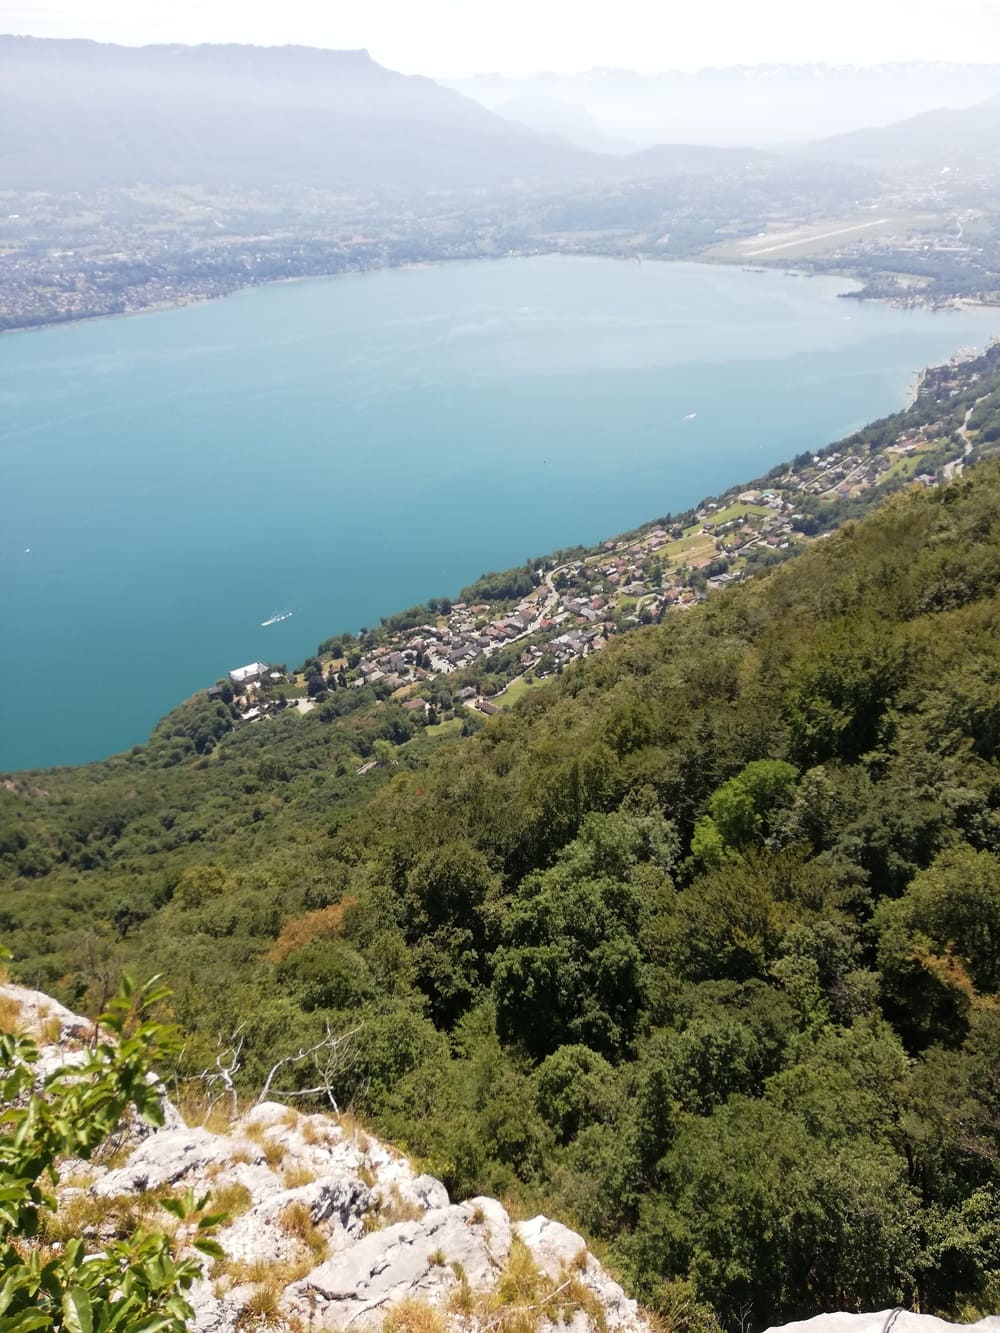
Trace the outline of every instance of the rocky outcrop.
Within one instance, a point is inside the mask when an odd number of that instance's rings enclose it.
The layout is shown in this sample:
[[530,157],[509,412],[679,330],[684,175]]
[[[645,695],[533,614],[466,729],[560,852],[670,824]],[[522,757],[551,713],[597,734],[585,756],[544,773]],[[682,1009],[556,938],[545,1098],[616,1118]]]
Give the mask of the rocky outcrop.
[[[259,1326],[315,1333],[325,1330],[378,1330],[386,1323],[393,1333],[504,1333],[504,1329],[581,1333],[651,1333],[639,1309],[588,1250],[580,1235],[543,1216],[515,1222],[497,1200],[480,1197],[452,1204],[443,1183],[415,1171],[405,1157],[343,1117],[304,1114],[274,1102],[259,1104],[221,1133],[186,1124],[173,1106],[164,1101],[165,1123],[160,1129],[128,1122],[117,1145],[113,1165],[67,1163],[59,1193],[60,1211],[80,1222],[80,1232],[97,1244],[123,1208],[169,1194],[209,1192],[230,1218],[217,1234],[226,1259],[210,1266],[191,1294],[195,1333],[228,1333]],[[94,1028],[43,994],[11,986],[0,986],[0,1003],[16,1009],[42,1042],[40,1067],[46,1072],[74,1060]],[[898,1309],[858,1314],[832,1313],[770,1329],[765,1333],[1000,1333],[1000,1317],[964,1326]]]
[[[131,1133],[111,1165],[68,1163],[59,1193],[60,1211],[83,1220],[80,1229],[98,1243],[117,1212],[151,1196],[209,1193],[230,1215],[216,1235],[226,1259],[211,1265],[190,1296],[197,1312],[192,1328],[207,1333],[229,1333],[257,1322],[298,1330],[378,1330],[388,1318],[402,1331],[414,1325],[467,1332],[503,1324],[504,1307],[515,1302],[521,1326],[539,1330],[603,1328],[612,1333],[649,1333],[637,1306],[591,1255],[579,1235],[543,1216],[517,1223],[495,1199],[477,1198],[452,1204],[442,1182],[415,1171],[406,1158],[343,1117],[302,1114],[278,1103],[261,1103],[221,1133],[185,1124],[174,1107],[165,1102],[165,1126]],[[21,1004],[25,1022],[43,1036],[42,1063],[47,1070],[73,1059],[73,1046],[92,1032],[92,1027],[38,993],[2,986],[0,994]]]
[[794,1333],[1000,1333],[1000,1317],[992,1316],[971,1324],[954,1324],[933,1316],[918,1314],[899,1308],[855,1314],[840,1312],[827,1314],[769,1329],[765,1333]]

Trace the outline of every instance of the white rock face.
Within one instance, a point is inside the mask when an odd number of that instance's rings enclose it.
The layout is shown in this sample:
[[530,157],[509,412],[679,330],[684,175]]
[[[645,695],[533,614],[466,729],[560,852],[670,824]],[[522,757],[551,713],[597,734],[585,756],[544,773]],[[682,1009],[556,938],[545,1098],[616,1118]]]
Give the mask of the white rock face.
[[841,1312],[816,1316],[810,1319],[771,1328],[765,1333],[809,1333],[960,1333],[1000,1333],[1000,1317],[992,1316],[971,1324],[963,1325],[953,1324],[934,1316],[917,1314],[899,1308],[869,1313],[850,1314]]
[[540,1215],[528,1221],[515,1224],[515,1231],[531,1252],[538,1267],[551,1278],[558,1279],[563,1273],[574,1272],[603,1308],[609,1328],[636,1330],[644,1329],[646,1324],[639,1314],[637,1303],[628,1297],[618,1283],[614,1282],[587,1248],[583,1238],[563,1225]]
[[504,1209],[494,1200],[481,1199],[460,1205],[429,1209],[420,1219],[402,1222],[372,1233],[320,1266],[286,1291],[286,1309],[315,1328],[378,1328],[389,1306],[407,1297],[425,1300],[442,1306],[459,1283],[453,1265],[460,1264],[472,1289],[490,1288],[510,1255],[511,1225]]
[[[279,1321],[270,1327],[304,1330],[376,1330],[398,1302],[412,1299],[440,1308],[449,1331],[468,1333],[475,1321],[452,1309],[457,1295],[473,1303],[494,1290],[517,1240],[526,1247],[543,1281],[563,1292],[558,1329],[584,1333],[595,1327],[593,1312],[600,1306],[607,1333],[650,1333],[637,1308],[588,1251],[581,1236],[542,1216],[515,1225],[499,1201],[483,1197],[452,1205],[442,1182],[415,1171],[405,1157],[371,1136],[326,1115],[305,1115],[275,1102],[258,1105],[222,1135],[187,1125],[166,1100],[164,1127],[131,1126],[127,1160],[113,1169],[74,1163],[74,1185],[62,1192],[66,1200],[84,1191],[107,1202],[146,1193],[209,1192],[230,1208],[231,1220],[216,1234],[227,1258],[191,1290],[195,1333],[235,1333],[249,1304],[263,1287],[276,1293]],[[37,992],[0,986],[0,993],[21,1002],[28,1022],[45,1037],[58,1021],[58,1040],[42,1048],[42,1060],[47,1070],[74,1061],[74,1044],[92,1033],[92,1027]],[[538,1333],[555,1333],[556,1326],[541,1317]],[[85,1186],[78,1182],[83,1168],[91,1177]]]
[[[189,1296],[196,1311],[192,1333],[235,1333],[246,1324],[246,1309],[264,1287],[276,1294],[277,1312],[268,1326],[309,1333],[325,1330],[375,1330],[403,1299],[424,1302],[441,1310],[449,1333],[470,1333],[490,1327],[491,1315],[469,1316],[455,1297],[483,1300],[495,1289],[516,1243],[522,1244],[552,1290],[568,1292],[557,1321],[536,1317],[537,1333],[593,1333],[597,1309],[608,1333],[651,1333],[637,1306],[588,1251],[581,1236],[542,1215],[516,1224],[497,1200],[481,1197],[452,1205],[442,1182],[415,1172],[406,1158],[371,1136],[326,1115],[303,1115],[276,1102],[258,1105],[222,1135],[186,1125],[173,1106],[164,1101],[165,1125],[159,1129],[128,1122],[130,1151],[124,1164],[112,1169],[74,1163],[75,1184],[61,1192],[65,1200],[84,1190],[99,1200],[173,1191],[210,1192],[229,1206],[232,1220],[217,1233],[227,1261],[197,1284]],[[858,1314],[834,1313],[770,1329],[765,1333],[1000,1333],[998,1316],[965,1326],[898,1309]],[[44,995],[12,986],[0,986],[0,996],[20,1003],[26,1024],[44,1041],[39,1065],[47,1071],[76,1060],[93,1027]],[[85,1166],[92,1178],[85,1187],[77,1179]]]
[[37,1038],[48,1034],[50,1027],[54,1030],[49,1039],[58,1043],[66,1043],[85,1039],[91,1035],[94,1024],[74,1014],[59,1002],[41,992],[10,984],[5,984],[0,987],[0,995],[20,1007],[24,1028]]

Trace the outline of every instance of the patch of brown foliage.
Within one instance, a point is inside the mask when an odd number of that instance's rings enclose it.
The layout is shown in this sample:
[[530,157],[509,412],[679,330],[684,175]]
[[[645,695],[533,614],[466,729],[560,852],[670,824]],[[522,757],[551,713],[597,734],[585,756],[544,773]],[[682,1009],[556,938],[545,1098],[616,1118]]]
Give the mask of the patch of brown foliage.
[[265,956],[268,962],[279,963],[314,939],[333,939],[340,934],[345,913],[358,902],[353,896],[345,896],[340,902],[287,920],[275,942]]

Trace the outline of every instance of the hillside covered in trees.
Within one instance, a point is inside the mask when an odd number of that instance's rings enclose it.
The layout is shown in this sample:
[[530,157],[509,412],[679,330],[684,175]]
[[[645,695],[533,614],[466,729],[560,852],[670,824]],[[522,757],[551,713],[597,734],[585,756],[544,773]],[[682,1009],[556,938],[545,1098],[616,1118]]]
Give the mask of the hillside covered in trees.
[[986,461],[943,490],[912,489],[770,573],[614,641],[469,737],[398,744],[393,763],[362,777],[345,760],[366,710],[326,721],[290,715],[221,736],[209,753],[164,762],[183,714],[165,720],[146,747],[98,765],[17,776],[0,788],[0,932],[13,949],[17,978],[94,1009],[124,970],[165,973],[175,991],[172,1015],[189,1035],[176,1075],[190,1080],[241,1040],[239,1080],[257,1090],[275,1059],[332,1033],[346,1035],[333,1081],[337,1099],[411,1152],[459,1198],[481,1191],[545,1209],[584,1231],[638,1296],[677,1329],[754,1329],[824,1310],[910,1305],[963,1318],[998,1308],[1000,1270],[1000,464]]

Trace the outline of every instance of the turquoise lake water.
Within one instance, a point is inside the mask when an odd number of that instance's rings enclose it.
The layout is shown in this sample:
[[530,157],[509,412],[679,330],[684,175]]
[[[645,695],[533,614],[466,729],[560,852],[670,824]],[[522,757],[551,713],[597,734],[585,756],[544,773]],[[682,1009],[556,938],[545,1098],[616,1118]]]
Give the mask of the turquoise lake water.
[[[844,282],[718,267],[547,257],[396,271],[249,290],[220,303],[0,337],[0,769],[81,762],[137,744],[176,702],[235,666],[259,658],[296,665],[321,639],[435,595],[452,594],[476,576],[576,542],[593,542],[702,498],[900,406],[916,370],[1000,332],[1000,311],[912,312],[836,299]],[[259,622],[288,609],[293,618],[263,630]]]

